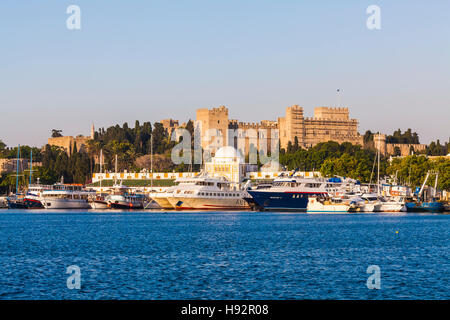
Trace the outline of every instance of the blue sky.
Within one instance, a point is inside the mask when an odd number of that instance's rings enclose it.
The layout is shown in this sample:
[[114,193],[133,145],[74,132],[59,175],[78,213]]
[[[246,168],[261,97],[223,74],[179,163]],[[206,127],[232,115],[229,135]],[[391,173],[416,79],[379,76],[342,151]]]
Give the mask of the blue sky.
[[[342,89],[342,104],[349,107],[351,116],[360,120],[359,132],[364,133],[367,129],[389,133],[398,128],[416,130],[424,143],[438,138],[445,141],[450,137],[450,2],[446,0],[416,1],[409,0],[385,1],[289,1],[203,0],[181,1],[115,1],[9,0],[0,2],[0,101],[1,115],[0,138],[10,146],[21,144],[43,145],[54,127],[69,135],[88,134],[93,121],[97,128],[127,122],[133,127],[135,120],[154,122],[169,117],[184,121],[195,118],[195,109],[225,105],[230,108],[230,117],[244,121],[275,120],[284,114],[286,107],[295,104],[304,106],[306,116],[312,116],[314,106],[335,106],[337,87]],[[70,31],[66,27],[66,9],[71,3],[81,7],[81,30]],[[370,31],[366,27],[366,9],[371,3],[381,7],[381,30]]]

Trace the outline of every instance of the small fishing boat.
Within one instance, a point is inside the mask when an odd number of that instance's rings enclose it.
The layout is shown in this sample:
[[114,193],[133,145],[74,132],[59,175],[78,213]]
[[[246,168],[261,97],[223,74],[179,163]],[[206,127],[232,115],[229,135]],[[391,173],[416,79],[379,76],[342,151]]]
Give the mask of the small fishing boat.
[[92,195],[90,199],[89,200],[90,206],[91,204],[92,209],[108,209],[108,203],[106,199],[106,197],[109,195],[106,193],[102,193],[98,194]]
[[436,201],[431,201],[429,202],[408,202],[405,204],[407,213],[408,212],[443,212],[445,209],[444,204],[440,202]]
[[110,194],[104,198],[109,208],[118,209],[143,209],[147,199],[145,195],[136,193],[133,192],[132,188],[119,184],[113,186]]
[[422,185],[417,196],[416,201],[410,201],[405,203],[405,208],[407,212],[442,212],[445,210],[444,203],[437,201],[436,196],[436,192],[438,180],[438,172],[436,176],[434,188],[434,196],[429,199],[425,200],[423,194],[425,186],[431,172],[428,172]]

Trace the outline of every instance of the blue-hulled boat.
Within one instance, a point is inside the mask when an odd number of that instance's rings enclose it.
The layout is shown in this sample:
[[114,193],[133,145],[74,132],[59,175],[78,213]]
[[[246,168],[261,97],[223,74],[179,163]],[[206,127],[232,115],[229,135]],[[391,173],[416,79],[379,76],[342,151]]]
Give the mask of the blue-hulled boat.
[[247,189],[247,191],[260,208],[264,210],[300,211],[306,211],[308,203],[308,196],[328,196],[327,187],[330,183],[324,180],[292,177],[287,178],[281,178],[274,181],[273,185],[268,188],[258,189]]
[[442,202],[432,201],[430,202],[408,202],[405,204],[407,213],[408,212],[443,212],[445,208]]

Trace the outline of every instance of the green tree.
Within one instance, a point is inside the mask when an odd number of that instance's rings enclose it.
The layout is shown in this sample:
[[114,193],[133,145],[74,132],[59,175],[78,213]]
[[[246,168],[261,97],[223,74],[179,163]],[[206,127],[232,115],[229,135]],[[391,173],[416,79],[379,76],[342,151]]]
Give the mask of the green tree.
[[54,129],[52,129],[52,132],[51,137],[55,138],[56,137],[62,137],[62,130]]

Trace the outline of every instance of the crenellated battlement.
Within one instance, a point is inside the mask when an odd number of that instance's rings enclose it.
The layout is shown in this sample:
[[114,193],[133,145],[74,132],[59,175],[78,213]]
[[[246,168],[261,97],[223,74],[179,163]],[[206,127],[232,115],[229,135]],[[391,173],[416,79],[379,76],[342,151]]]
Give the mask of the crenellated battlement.
[[314,108],[314,116],[305,118],[303,108],[297,104],[286,108],[285,116],[277,118],[277,121],[265,120],[258,122],[246,122],[235,119],[228,119],[228,110],[224,105],[210,110],[206,109],[201,109],[197,110],[197,120],[201,120],[203,124],[202,132],[205,128],[212,129],[218,129],[224,131],[227,129],[257,130],[264,129],[269,129],[268,132],[277,129],[277,133],[276,138],[269,133],[270,139],[280,139],[281,147],[285,149],[289,141],[293,142],[296,136],[301,147],[309,147],[321,142],[332,140],[340,142],[348,142],[356,144],[362,144],[363,140],[357,130],[359,122],[355,119],[349,119],[349,107],[318,107]]

